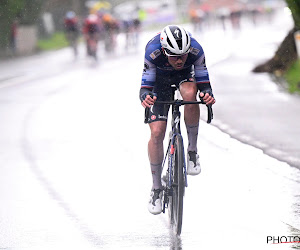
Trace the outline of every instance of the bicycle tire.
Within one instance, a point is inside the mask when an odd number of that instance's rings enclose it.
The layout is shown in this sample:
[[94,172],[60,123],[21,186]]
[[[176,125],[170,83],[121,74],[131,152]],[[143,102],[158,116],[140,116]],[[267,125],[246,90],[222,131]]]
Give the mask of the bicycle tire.
[[170,222],[173,228],[173,230],[176,235],[180,235],[182,230],[183,208],[183,199],[185,186],[184,177],[184,160],[183,143],[181,135],[177,135],[174,141],[174,146],[175,150],[173,156],[173,166],[172,183],[173,181],[172,188],[172,195],[169,200],[169,210]]

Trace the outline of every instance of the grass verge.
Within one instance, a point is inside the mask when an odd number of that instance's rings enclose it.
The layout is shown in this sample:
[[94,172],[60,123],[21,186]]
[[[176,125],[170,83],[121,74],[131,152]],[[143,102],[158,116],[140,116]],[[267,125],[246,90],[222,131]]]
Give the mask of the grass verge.
[[38,45],[37,45],[39,50],[45,50],[43,51],[52,50],[63,48],[68,46],[68,43],[63,32],[57,32],[59,33],[55,33],[48,39],[42,39],[38,41]]
[[284,75],[285,78],[287,82],[289,87],[288,87],[290,92],[293,93],[300,93],[300,60],[299,60],[295,62]]

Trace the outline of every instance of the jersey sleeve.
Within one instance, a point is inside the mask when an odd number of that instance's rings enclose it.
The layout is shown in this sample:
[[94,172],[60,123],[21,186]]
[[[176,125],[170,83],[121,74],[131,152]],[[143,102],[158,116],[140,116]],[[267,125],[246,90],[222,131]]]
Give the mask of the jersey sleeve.
[[206,66],[205,59],[205,55],[204,53],[194,62],[195,77],[198,89],[201,91],[207,89],[211,89],[210,81],[209,78],[209,74]]
[[144,60],[144,67],[143,71],[142,78],[141,88],[146,88],[150,90],[150,92],[153,88],[156,80],[156,65],[151,62],[146,58]]
[[208,89],[211,89],[209,74],[206,65],[205,58],[205,54],[201,45],[193,38],[192,37],[191,44],[191,48],[190,53],[195,57],[193,65],[194,65],[195,77],[195,81],[196,79],[197,86],[200,91]]
[[144,66],[142,77],[141,88],[144,89],[148,89],[152,91],[156,81],[157,61],[160,54],[160,44],[159,35],[156,35],[148,42],[145,49]]

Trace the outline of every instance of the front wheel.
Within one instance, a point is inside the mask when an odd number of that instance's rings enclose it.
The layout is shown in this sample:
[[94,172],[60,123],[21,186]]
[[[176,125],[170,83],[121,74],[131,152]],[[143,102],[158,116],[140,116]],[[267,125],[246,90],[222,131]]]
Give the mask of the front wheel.
[[175,234],[180,235],[182,227],[183,207],[183,199],[185,186],[184,177],[184,161],[183,142],[181,136],[176,136],[174,143],[174,154],[170,157],[172,157],[172,168],[173,170],[171,174],[172,182],[172,194],[169,200],[169,209],[170,221],[173,227]]

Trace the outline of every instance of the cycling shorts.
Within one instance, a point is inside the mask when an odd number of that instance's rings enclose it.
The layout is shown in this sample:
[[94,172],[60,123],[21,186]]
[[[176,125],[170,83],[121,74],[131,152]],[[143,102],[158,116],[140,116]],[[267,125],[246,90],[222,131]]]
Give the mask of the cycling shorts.
[[[157,96],[157,100],[162,101],[169,101],[174,100],[175,89],[170,86],[175,85],[178,90],[180,85],[185,82],[195,82],[194,73],[191,67],[180,71],[165,72],[163,75],[159,74],[156,75],[156,80],[155,85],[152,92]],[[146,122],[149,123],[156,121],[167,121],[170,105],[161,104],[155,103],[150,109],[148,117],[146,117]]]

